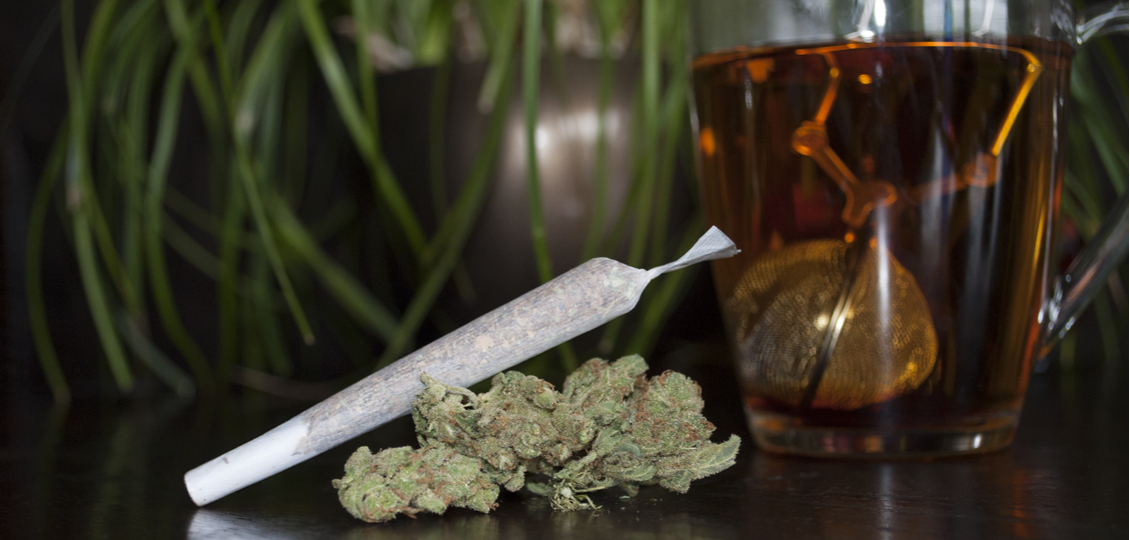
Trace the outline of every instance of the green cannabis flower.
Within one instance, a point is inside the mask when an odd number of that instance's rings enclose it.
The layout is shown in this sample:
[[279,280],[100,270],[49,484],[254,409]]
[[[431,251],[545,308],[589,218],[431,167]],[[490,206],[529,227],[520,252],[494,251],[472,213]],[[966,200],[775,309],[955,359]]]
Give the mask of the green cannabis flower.
[[[487,512],[495,506],[499,485],[512,492],[527,486],[532,492],[550,497],[553,507],[562,510],[597,508],[586,493],[617,486],[634,496],[641,485],[655,484],[685,494],[691,482],[733,466],[740,441],[736,435],[720,445],[708,441],[715,427],[700,414],[703,406],[699,385],[682,375],[671,371],[647,380],[647,363],[639,356],[627,356],[612,363],[593,358],[568,377],[560,394],[546,381],[516,372],[499,373],[492,380],[492,389],[481,395],[422,376],[425,388],[413,402],[413,417],[422,449],[394,448],[373,455],[363,446],[346,463],[346,477],[333,482],[342,503],[351,514],[368,522],[389,521],[398,513],[414,514],[424,510],[441,514],[451,505]],[[527,481],[527,475],[545,476],[547,481]]]
[[390,448],[373,455],[367,447],[360,447],[347,461],[345,478],[332,481],[342,503],[356,518],[371,522],[391,521],[398,513],[414,514],[424,510],[441,514],[451,505],[487,512],[494,508],[500,489],[482,472],[480,460],[461,455],[450,449],[432,446],[414,452],[408,447]]

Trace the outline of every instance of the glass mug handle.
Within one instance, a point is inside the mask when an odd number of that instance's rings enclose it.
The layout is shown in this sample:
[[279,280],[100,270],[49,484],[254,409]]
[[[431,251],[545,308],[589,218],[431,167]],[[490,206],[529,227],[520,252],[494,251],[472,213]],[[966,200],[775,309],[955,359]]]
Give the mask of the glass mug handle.
[[[1051,296],[1045,306],[1042,315],[1045,332],[1040,356],[1045,356],[1073,324],[1076,318],[1095,296],[1109,275],[1121,261],[1128,249],[1128,220],[1130,216],[1130,198],[1124,196],[1108,216],[1099,231],[1087,244],[1055,284]],[[1119,31],[1126,32],[1128,27],[1128,4],[1123,2],[1097,7],[1081,15],[1076,25],[1076,46],[1097,37]]]

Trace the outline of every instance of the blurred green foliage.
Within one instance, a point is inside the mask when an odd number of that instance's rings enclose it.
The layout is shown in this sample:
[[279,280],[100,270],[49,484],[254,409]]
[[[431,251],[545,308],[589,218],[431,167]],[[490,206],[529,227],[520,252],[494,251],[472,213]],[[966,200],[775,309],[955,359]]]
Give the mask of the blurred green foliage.
[[[510,99],[523,103],[530,236],[541,281],[562,270],[550,262],[535,153],[541,59],[559,67],[568,41],[598,57],[598,131],[595,139],[591,221],[584,235],[583,261],[627,245],[625,262],[638,267],[658,265],[690,245],[702,228],[697,214],[673,237],[670,213],[676,155],[690,150],[683,0],[247,0],[239,2],[170,0],[98,1],[84,28],[77,28],[74,1],[64,0],[57,15],[63,41],[69,111],[39,181],[30,214],[26,274],[30,322],[37,355],[56,401],[68,402],[71,389],[49,328],[42,273],[45,224],[54,211],[63,221],[104,359],[119,391],[129,393],[139,373],[151,374],[179,394],[215,395],[237,380],[287,381],[297,378],[301,362],[318,362],[308,345],[331,343],[352,360],[353,369],[342,382],[409,353],[426,325],[449,331],[440,293],[466,279],[460,262],[491,185]],[[1062,204],[1065,215],[1083,240],[1095,233],[1105,211],[1103,200],[1125,196],[1127,173],[1127,85],[1125,51],[1101,40],[1079,50],[1072,79],[1073,114]],[[411,66],[434,66],[438,88],[432,98],[430,146],[417,151],[431,161],[429,178],[397,178],[382,151],[382,139],[397,135],[379,131],[377,73]],[[471,170],[449,195],[443,165],[444,111],[452,64],[470,58],[486,61],[485,76],[476,91],[480,109],[489,115]],[[664,277],[650,288],[636,312],[605,327],[595,354],[647,353],[691,277],[685,272]],[[618,56],[638,57],[640,74],[633,100],[627,198],[620,208],[611,203],[606,120]],[[201,301],[170,273],[170,256],[198,270],[212,282],[216,331],[203,346],[182,319],[184,303]],[[1114,357],[1127,325],[1125,265],[1095,305],[1108,357]],[[341,144],[348,145],[364,173],[356,185],[334,186],[342,176]],[[543,370],[569,371],[579,353],[567,345],[536,364]],[[430,199],[421,207],[404,192],[411,183],[427,183]],[[203,125],[206,139],[193,145],[185,141],[189,118]],[[169,179],[188,163],[195,168],[188,188]],[[1070,358],[1072,339],[1066,339],[1060,352]],[[436,214],[430,226],[420,212]]]
[[[595,210],[585,237],[584,258],[608,254],[627,242],[629,265],[655,264],[690,245],[698,224],[672,239],[666,235],[673,160],[689,129],[682,2],[610,0],[595,2],[524,0],[250,0],[242,2],[168,0],[98,1],[85,28],[77,28],[74,1],[64,0],[60,9],[69,111],[40,180],[31,215],[27,260],[29,308],[36,352],[56,401],[69,400],[68,378],[56,353],[41,278],[45,222],[55,209],[65,224],[103,356],[121,393],[129,393],[139,373],[152,374],[178,393],[212,395],[239,379],[283,381],[297,377],[299,362],[319,358],[301,345],[332,344],[352,359],[353,370],[342,380],[387,364],[410,351],[425,324],[447,331],[440,295],[457,278],[470,231],[481,213],[490,186],[512,88],[520,88],[524,108],[527,157],[535,157],[540,61],[547,56],[560,66],[562,29],[580,23],[601,62],[597,166],[592,175]],[[473,166],[450,199],[444,185],[442,135],[431,134],[431,147],[417,150],[434,161],[429,179],[397,178],[382,150],[382,140],[397,134],[379,132],[377,71],[434,65],[443,85],[459,55],[487,62],[478,105],[490,115]],[[640,59],[642,74],[633,116],[630,195],[622,208],[610,208],[604,120],[612,86],[614,57],[627,50]],[[689,277],[676,274],[652,286],[636,315],[605,330],[601,353],[647,352]],[[199,302],[169,268],[186,262],[214,283],[216,330],[207,344],[185,324],[186,302]],[[554,276],[543,219],[537,159],[527,160],[530,230],[540,280]],[[343,175],[330,147],[345,140],[364,168],[361,185],[331,186]],[[577,364],[568,345],[538,365],[565,372]],[[432,199],[421,208],[406,194],[406,185],[428,181]],[[430,122],[435,131],[443,130],[444,91],[436,90]],[[187,141],[193,119],[204,125],[205,142]],[[314,119],[319,96],[328,96],[333,106]],[[437,212],[432,226],[420,212]]]

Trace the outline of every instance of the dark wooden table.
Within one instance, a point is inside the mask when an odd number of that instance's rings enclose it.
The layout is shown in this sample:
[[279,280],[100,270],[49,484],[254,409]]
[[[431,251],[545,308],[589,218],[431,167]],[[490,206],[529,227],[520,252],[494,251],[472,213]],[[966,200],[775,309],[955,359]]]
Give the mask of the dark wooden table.
[[[81,401],[66,409],[42,405],[5,413],[12,435],[0,448],[0,538],[320,538],[791,538],[986,538],[1125,539],[1128,531],[1127,377],[1124,360],[1095,362],[1081,372],[1053,369],[1033,377],[1021,428],[1012,449],[988,455],[920,462],[834,461],[773,456],[756,450],[747,437],[736,465],[722,474],[696,482],[687,495],[671,494],[657,487],[643,489],[637,498],[621,499],[619,491],[597,496],[600,512],[553,512],[544,500],[526,493],[502,494],[497,512],[486,515],[462,509],[372,526],[353,519],[338,504],[329,480],[340,476],[345,457],[360,444],[378,447],[413,443],[410,423],[402,420],[199,510],[185,494],[182,473],[298,414],[307,405],[251,398],[209,407],[176,401]],[[718,355],[718,344],[684,350],[681,362],[704,384],[708,416],[719,426],[716,439],[731,432],[746,433],[729,369],[720,362],[695,362],[696,355]]]

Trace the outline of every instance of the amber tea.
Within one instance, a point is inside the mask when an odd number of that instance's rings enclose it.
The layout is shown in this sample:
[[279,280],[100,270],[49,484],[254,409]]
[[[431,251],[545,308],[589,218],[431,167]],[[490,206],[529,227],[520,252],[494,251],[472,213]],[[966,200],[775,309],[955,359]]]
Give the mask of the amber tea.
[[752,430],[762,448],[818,453],[912,451],[943,454],[1000,448],[1010,443],[1028,380],[1027,374],[1042,342],[1036,317],[1045,299],[1062,167],[1062,149],[1055,143],[1062,135],[1070,46],[1036,38],[998,43],[944,42],[910,38],[880,43],[832,43],[773,49],[741,49],[701,56],[693,62],[699,159],[707,219],[729,234],[743,251],[738,257],[713,262],[716,283],[733,344]]

